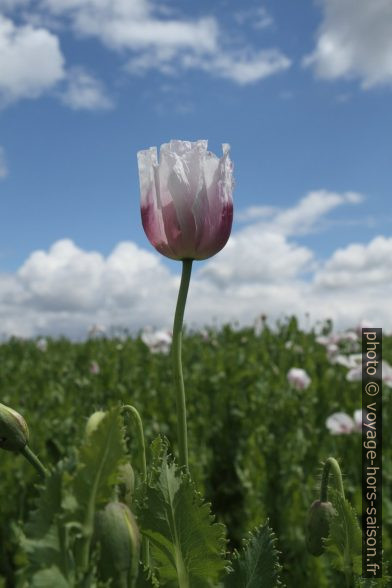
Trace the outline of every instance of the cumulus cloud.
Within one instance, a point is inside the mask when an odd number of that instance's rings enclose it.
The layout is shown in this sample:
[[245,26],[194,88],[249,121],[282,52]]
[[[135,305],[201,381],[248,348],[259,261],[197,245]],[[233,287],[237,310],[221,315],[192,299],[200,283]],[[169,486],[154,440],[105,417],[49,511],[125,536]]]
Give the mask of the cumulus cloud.
[[364,89],[383,84],[391,84],[392,80],[392,3],[388,0],[322,0],[324,13],[322,23],[318,32],[315,49],[311,54],[305,57],[303,62],[305,66],[311,66],[318,77],[331,80],[336,78],[359,79]]
[[280,50],[273,49],[257,51],[248,49],[239,51],[218,51],[208,59],[195,55],[185,55],[181,60],[183,65],[188,68],[196,67],[215,75],[235,82],[240,85],[244,85],[256,82],[262,79],[290,68],[291,62]]
[[287,235],[303,235],[319,229],[319,223],[325,216],[329,212],[335,208],[344,204],[357,204],[361,202],[363,198],[361,194],[353,192],[337,193],[324,190],[310,191],[306,196],[301,199],[297,205],[291,208],[278,212],[272,222],[272,229]]
[[7,177],[8,173],[8,168],[4,149],[1,145],[0,148],[0,179]]
[[304,235],[316,231],[320,229],[320,223],[325,220],[325,216],[335,208],[344,204],[357,204],[363,201],[363,197],[360,193],[353,192],[337,193],[325,190],[316,190],[308,193],[295,205],[284,210],[269,206],[253,206],[239,212],[237,217],[240,221],[249,220],[255,220],[258,218],[267,218],[267,221],[262,221],[257,225],[261,233],[267,229],[270,232],[282,234],[287,236],[294,235]]
[[[312,321],[332,318],[341,328],[355,325],[365,316],[371,316],[373,323],[392,330],[392,309],[387,303],[392,294],[392,239],[377,237],[367,244],[350,245],[334,252],[328,260],[321,262],[312,250],[297,243],[294,238],[302,231],[297,231],[295,222],[281,219],[296,219],[296,212],[314,211],[307,223],[308,232],[334,207],[357,203],[358,197],[324,191],[310,193],[289,210],[269,209],[270,221],[253,221],[233,235],[222,252],[204,264],[195,264],[186,316],[188,324],[202,326],[215,319],[219,322],[238,320],[243,323],[250,323],[262,312],[273,320],[295,313],[304,322],[308,312]],[[179,275],[165,265],[162,258],[153,249],[146,250],[130,242],[122,242],[106,257],[97,252],[82,250],[70,240],[65,239],[55,243],[48,251],[34,251],[15,274],[0,274],[0,322],[2,335],[32,336],[42,334],[64,334],[74,337],[85,336],[92,324],[103,325],[108,330],[113,326],[134,330],[150,325],[156,327],[170,327],[179,283]]]
[[57,37],[43,28],[36,28],[30,25],[17,26],[11,20],[0,15],[0,103],[6,104],[13,101],[24,98],[36,98],[59,82],[64,76],[64,60]]
[[360,244],[352,244],[343,249],[338,249],[326,263],[323,269],[315,275],[315,283],[323,289],[361,288],[381,285],[392,281],[392,238],[387,238],[379,236],[366,245]]
[[114,104],[107,94],[103,86],[102,82],[80,67],[70,69],[67,75],[67,85],[65,90],[61,95],[61,99],[66,105],[75,110],[105,110],[113,108]]
[[[197,18],[183,17],[166,6],[147,0],[41,0],[36,3],[30,2],[23,16],[33,23],[42,22],[56,28],[55,21],[59,30],[68,26],[78,38],[84,37],[97,39],[106,47],[117,52],[127,60],[127,70],[133,74],[141,74],[152,68],[171,75],[181,70],[196,68],[207,72],[215,76],[228,79],[240,85],[253,83],[283,71],[290,67],[292,61],[277,48],[266,48],[262,50],[246,46],[235,48],[231,40],[231,33],[223,28],[216,18],[208,15]],[[270,26],[273,20],[265,8],[258,8],[251,14],[239,11],[236,18],[242,20],[242,24],[248,24],[261,29]]]

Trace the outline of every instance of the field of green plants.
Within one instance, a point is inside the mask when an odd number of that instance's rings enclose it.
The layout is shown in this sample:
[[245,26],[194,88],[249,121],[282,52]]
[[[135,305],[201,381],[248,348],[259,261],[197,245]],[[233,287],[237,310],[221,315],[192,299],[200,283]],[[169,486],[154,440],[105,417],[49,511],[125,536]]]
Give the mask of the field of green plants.
[[[346,496],[357,512],[361,513],[361,435],[357,432],[332,435],[325,421],[333,413],[344,412],[351,416],[361,405],[361,381],[348,381],[346,367],[330,361],[325,347],[316,341],[316,333],[300,331],[294,318],[270,328],[266,325],[257,333],[252,329],[233,326],[186,333],[183,340],[183,368],[187,395],[190,473],[198,489],[211,504],[212,513],[227,526],[227,551],[241,547],[242,538],[267,519],[277,538],[276,546],[280,553],[281,580],[287,587],[321,588],[346,586],[344,576],[331,566],[326,554],[317,558],[306,552],[305,532],[308,509],[318,496],[322,463],[330,456],[336,457],[342,469]],[[153,353],[140,337],[100,338],[74,343],[64,339],[49,340],[45,348],[32,341],[13,339],[0,345],[0,401],[23,414],[30,428],[30,446],[48,469],[64,458],[72,459],[84,436],[87,419],[96,410],[106,410],[124,404],[134,404],[143,419],[149,460],[151,443],[160,433],[168,438],[171,452],[176,455],[176,416],[170,357],[164,353]],[[37,501],[40,481],[36,471],[19,455],[3,451],[0,455],[0,587],[18,586],[20,571],[27,565],[28,549],[22,549],[19,538]],[[392,562],[392,458],[391,427],[392,413],[391,388],[384,385],[383,406],[384,438],[383,536],[385,561]],[[312,380],[308,387],[299,389],[288,382],[287,373],[293,367],[303,368]],[[132,420],[127,416],[127,442],[131,455],[135,453],[138,441]],[[385,337],[383,343],[384,360],[392,364],[392,337]],[[342,354],[360,350],[351,342],[349,351],[344,340],[339,346]],[[136,457],[132,465],[137,478],[142,470]],[[325,325],[325,335],[331,326]]]

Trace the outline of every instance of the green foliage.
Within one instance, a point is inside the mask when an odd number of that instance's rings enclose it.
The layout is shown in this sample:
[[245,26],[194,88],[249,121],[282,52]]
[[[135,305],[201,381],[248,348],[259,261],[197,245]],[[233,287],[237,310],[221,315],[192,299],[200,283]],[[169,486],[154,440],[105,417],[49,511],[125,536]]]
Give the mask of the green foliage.
[[20,571],[18,588],[30,587],[63,586],[86,588],[97,586],[92,539],[96,512],[113,494],[119,466],[123,463],[125,456],[125,446],[120,409],[116,408],[107,412],[93,433],[86,437],[77,455],[59,463],[49,475],[40,491],[36,509],[32,514],[25,528],[25,534],[19,530],[18,542],[27,560],[27,565]]
[[113,488],[117,480],[119,465],[125,461],[125,448],[123,424],[119,408],[108,412],[91,434],[86,437],[80,451],[78,470],[74,480],[74,495],[81,511],[89,513],[97,507],[105,505],[112,497]]
[[330,526],[329,535],[325,542],[325,550],[334,568],[340,572],[344,573],[345,577],[351,579],[355,575],[360,576],[362,572],[362,564],[361,560],[362,550],[362,535],[355,511],[347,499],[343,499],[339,493],[332,493],[332,501],[337,514],[330,519]]
[[[183,338],[183,366],[187,395],[190,459],[190,471],[197,487],[212,505],[211,510],[226,527],[230,549],[240,548],[242,536],[269,518],[271,527],[279,538],[283,582],[291,587],[322,588],[338,587],[339,572],[330,572],[327,556],[315,558],[305,550],[306,517],[309,505],[317,498],[319,483],[314,467],[329,455],[338,456],[343,469],[346,496],[358,512],[361,508],[360,435],[331,435],[325,425],[326,418],[335,411],[343,411],[351,415],[360,405],[360,382],[346,381],[347,369],[329,361],[324,347],[317,343],[314,332],[304,333],[292,319],[283,321],[273,329],[266,326],[257,336],[252,328],[224,327],[220,329],[209,328],[203,333],[187,333]],[[66,457],[60,476],[63,507],[70,521],[77,520],[71,482],[79,464],[77,450],[83,442],[86,421],[94,411],[105,410],[119,403],[131,403],[141,412],[148,446],[159,432],[168,437],[172,452],[177,455],[175,405],[170,358],[163,354],[152,354],[140,338],[123,336],[75,343],[63,339],[49,340],[46,353],[39,350],[34,341],[13,339],[0,345],[0,401],[23,415],[30,428],[30,445],[48,469]],[[18,541],[12,531],[15,521],[21,522],[27,537],[33,538],[25,524],[39,494],[37,474],[25,459],[3,451],[0,456],[0,585],[16,586],[16,572],[25,565],[25,555],[16,552]],[[384,426],[383,469],[383,543],[385,560],[392,561],[392,429]],[[313,381],[307,390],[298,391],[287,385],[287,372],[292,367],[303,367]],[[141,470],[136,459],[131,459],[136,481],[132,507],[136,516],[141,486]],[[392,398],[389,387],[384,387],[383,417],[385,424],[392,421]],[[392,364],[392,337],[383,336],[383,358]],[[130,427],[127,449],[133,458],[137,452],[137,438]],[[341,342],[341,351],[359,352],[354,343]],[[76,542],[80,528],[69,529],[71,546]],[[89,365],[94,359],[100,366],[99,374],[90,374]],[[111,481],[103,494],[110,493]]]
[[273,532],[267,523],[249,534],[249,538],[244,541],[244,546],[240,552],[236,551],[232,564],[233,571],[227,577],[225,581],[225,588],[275,588],[282,585],[279,579],[279,574],[281,570],[278,557],[279,553],[276,548],[276,538]]
[[161,586],[185,588],[204,588],[215,585],[224,569],[225,535],[223,526],[214,522],[210,512],[210,505],[204,503],[200,495],[195,489],[189,475],[182,473],[161,447],[155,447],[154,451],[161,464],[155,464],[154,476],[149,482],[146,494],[147,502],[141,518],[142,532],[149,538]]

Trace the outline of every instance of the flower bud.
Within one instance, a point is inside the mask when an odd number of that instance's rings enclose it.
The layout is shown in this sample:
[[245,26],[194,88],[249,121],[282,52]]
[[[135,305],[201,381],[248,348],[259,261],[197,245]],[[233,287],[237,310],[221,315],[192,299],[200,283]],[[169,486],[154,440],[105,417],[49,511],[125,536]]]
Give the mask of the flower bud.
[[0,403],[0,448],[9,451],[19,452],[25,447],[29,439],[29,433],[27,424],[23,417],[19,413],[8,407]]
[[96,516],[95,537],[99,542],[101,547],[99,561],[99,571],[104,581],[112,579],[112,587],[127,585],[132,585],[132,580],[136,579],[138,571],[140,543],[140,537],[134,516],[130,510],[125,504],[118,502],[112,502],[107,505],[103,511],[98,512]]
[[319,500],[315,500],[311,506],[308,515],[306,541],[307,550],[314,556],[320,556],[324,551],[323,539],[327,538],[329,534],[329,526],[331,518],[337,513],[330,502],[323,502]]
[[130,463],[126,463],[121,465],[119,469],[118,481],[119,483],[119,490],[120,500],[129,505],[131,504],[135,486],[135,475],[132,467]]
[[103,411],[95,411],[89,418],[86,424],[85,431],[86,436],[89,437],[98,427],[100,423],[105,416],[106,413]]
[[156,147],[138,152],[138,161],[141,195],[141,211],[143,227],[150,242],[160,253],[172,259],[178,260],[191,259],[204,260],[214,255],[224,247],[230,235],[233,216],[233,168],[229,155],[229,144],[223,144],[223,156],[219,158],[207,150],[207,140],[191,141],[173,140],[161,146],[159,161]]

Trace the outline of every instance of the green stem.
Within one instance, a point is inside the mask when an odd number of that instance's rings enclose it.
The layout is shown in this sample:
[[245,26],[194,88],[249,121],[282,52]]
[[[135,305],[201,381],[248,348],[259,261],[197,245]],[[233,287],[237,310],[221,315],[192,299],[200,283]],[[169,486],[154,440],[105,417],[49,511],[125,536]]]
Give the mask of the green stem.
[[[140,415],[138,411],[134,406],[130,405],[123,405],[122,410],[130,413],[134,419],[135,423],[136,423],[139,448],[141,455],[142,468],[143,480],[146,485],[147,483],[147,466],[146,453],[144,433],[142,420]],[[149,549],[149,541],[147,537],[143,536],[142,539],[141,554],[143,562],[148,568],[150,564]]]
[[39,459],[35,454],[29,447],[27,443],[21,451],[21,453],[37,471],[44,480],[47,477],[48,473],[47,469],[44,466]]
[[142,467],[143,479],[146,484],[147,480],[147,467],[146,454],[144,433],[142,420],[139,413],[135,407],[131,405],[123,405],[122,410],[129,412],[133,417],[137,426],[137,433],[139,446],[141,455]]
[[193,259],[184,259],[183,261],[181,281],[174,318],[172,351],[174,378],[176,393],[177,417],[178,442],[179,450],[179,465],[188,469],[187,423],[186,414],[186,401],[183,377],[181,354],[182,332],[183,320],[192,267]]
[[320,502],[327,502],[328,498],[328,486],[329,476],[331,469],[334,476],[336,488],[344,500],[345,495],[341,471],[338,462],[333,457],[329,457],[325,462],[322,475],[320,495]]

